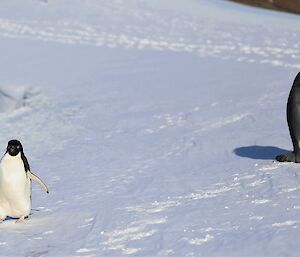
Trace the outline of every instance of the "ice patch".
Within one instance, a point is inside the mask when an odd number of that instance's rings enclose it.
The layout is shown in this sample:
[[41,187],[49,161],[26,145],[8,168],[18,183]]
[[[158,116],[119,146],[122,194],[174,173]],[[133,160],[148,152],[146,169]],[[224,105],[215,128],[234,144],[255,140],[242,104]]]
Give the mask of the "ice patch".
[[201,131],[206,131],[208,130],[221,128],[221,127],[229,125],[233,123],[240,122],[238,121],[242,120],[247,117],[252,116],[248,113],[243,113],[241,114],[235,114],[231,116],[223,118],[220,120],[215,122],[203,124],[201,126]]
[[266,165],[258,169],[261,171],[268,171],[277,169],[279,167],[276,163],[275,165]]
[[[141,251],[141,249],[139,248],[126,247],[132,242],[143,240],[152,236],[159,231],[157,225],[166,223],[168,218],[159,218],[157,219],[148,219],[131,222],[126,228],[122,228],[116,229],[110,232],[101,232],[101,234],[105,239],[102,244],[106,249],[111,250],[118,250],[125,254],[129,255]],[[153,225],[156,228],[152,228]]]
[[91,249],[87,248],[81,248],[79,249],[75,252],[80,253],[88,253],[96,251],[98,249],[90,248]]
[[164,201],[156,201],[152,203],[149,205],[142,205],[126,207],[125,209],[129,211],[142,212],[153,213],[157,213],[165,211],[172,208],[178,207],[182,205],[186,205],[192,201],[197,201],[217,197],[230,191],[234,189],[233,188],[225,186],[222,187],[213,189],[202,190],[201,192],[194,192],[187,195],[183,196],[168,197],[168,200]]
[[262,216],[253,216],[248,219],[250,220],[255,220],[259,221],[264,219],[264,217]]
[[264,180],[259,180],[261,179],[257,180],[249,184],[249,186],[254,187],[264,184],[266,181]]
[[265,204],[271,202],[271,200],[265,199],[257,199],[250,202],[257,205],[260,205]]
[[197,238],[189,239],[185,238],[185,240],[189,242],[192,245],[196,245],[200,246],[208,242],[213,240],[215,237],[209,234],[208,234],[203,238]]
[[290,220],[288,221],[287,221],[279,223],[274,223],[273,222],[272,227],[280,227],[291,226],[299,223],[299,221],[296,221]]
[[53,234],[55,232],[51,230],[49,231],[47,231],[42,234],[46,235]]
[[185,199],[190,200],[188,199],[195,200],[199,200],[204,199],[217,197],[219,195],[223,193],[226,193],[232,190],[233,190],[233,188],[225,186],[222,187],[214,189],[204,190],[198,193],[192,193],[189,195],[181,197],[183,196],[176,197],[179,199]]
[[281,190],[286,193],[293,192],[300,189],[299,187],[295,187],[291,188],[288,188]]

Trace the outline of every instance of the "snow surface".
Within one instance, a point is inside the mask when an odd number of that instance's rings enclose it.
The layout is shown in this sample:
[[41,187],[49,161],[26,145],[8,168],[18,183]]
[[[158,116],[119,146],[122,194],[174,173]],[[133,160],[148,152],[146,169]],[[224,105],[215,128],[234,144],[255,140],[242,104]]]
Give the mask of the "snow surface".
[[33,185],[33,213],[24,224],[16,224],[14,220],[7,220],[0,224],[0,256],[118,256],[172,256],[259,257],[300,256],[300,167],[296,164],[275,163],[273,159],[278,154],[292,149],[285,117],[286,100],[293,80],[300,69],[300,16],[247,7],[220,0],[107,0],[2,0],[0,10],[0,132],[0,145],[4,152],[8,139],[15,138],[21,140],[32,168],[49,186],[50,194],[46,195],[37,184]]

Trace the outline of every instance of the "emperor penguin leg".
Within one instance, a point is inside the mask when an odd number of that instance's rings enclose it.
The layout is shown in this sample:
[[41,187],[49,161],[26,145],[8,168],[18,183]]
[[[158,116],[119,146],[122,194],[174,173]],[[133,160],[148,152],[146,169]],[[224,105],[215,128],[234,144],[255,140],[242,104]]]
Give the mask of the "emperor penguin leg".
[[289,153],[286,155],[286,161],[289,162],[295,162],[295,155],[294,151]]
[[295,161],[293,162],[297,163],[300,163],[300,152],[296,152],[298,153],[295,153]]
[[[280,162],[289,162],[300,163],[300,142],[296,140],[295,136],[292,136],[291,137],[293,145],[293,151],[285,154],[283,154],[276,156],[276,160]],[[292,133],[290,134],[292,135]],[[300,135],[299,136],[300,138]]]
[[296,143],[295,141],[294,148],[295,162],[296,163],[300,163],[300,143],[298,140]]

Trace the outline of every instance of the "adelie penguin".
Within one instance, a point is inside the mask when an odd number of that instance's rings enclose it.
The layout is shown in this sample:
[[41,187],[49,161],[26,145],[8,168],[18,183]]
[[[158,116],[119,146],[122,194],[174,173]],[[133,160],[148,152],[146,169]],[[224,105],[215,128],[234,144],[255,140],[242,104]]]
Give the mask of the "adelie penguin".
[[286,154],[283,154],[276,157],[276,160],[280,162],[291,162],[300,163],[300,72],[299,72],[295,79],[293,84],[288,98],[287,107],[287,121],[291,138],[292,139],[293,147],[293,151]]
[[17,140],[10,140],[7,147],[6,151],[0,163],[0,220],[5,221],[6,217],[17,218],[18,222],[22,222],[30,214],[31,206],[31,184],[32,180],[36,180],[43,188],[48,194],[49,192],[47,187],[42,181],[42,180],[35,175],[30,171],[30,167],[26,157],[23,150],[22,144]]

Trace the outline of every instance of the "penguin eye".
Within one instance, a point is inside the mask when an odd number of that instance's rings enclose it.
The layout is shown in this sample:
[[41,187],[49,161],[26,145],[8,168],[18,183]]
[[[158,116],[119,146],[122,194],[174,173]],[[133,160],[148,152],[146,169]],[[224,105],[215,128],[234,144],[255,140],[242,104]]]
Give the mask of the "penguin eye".
[[20,146],[19,145],[15,148],[20,149]]

